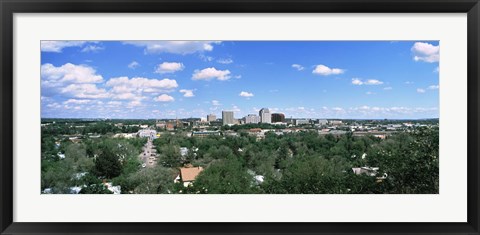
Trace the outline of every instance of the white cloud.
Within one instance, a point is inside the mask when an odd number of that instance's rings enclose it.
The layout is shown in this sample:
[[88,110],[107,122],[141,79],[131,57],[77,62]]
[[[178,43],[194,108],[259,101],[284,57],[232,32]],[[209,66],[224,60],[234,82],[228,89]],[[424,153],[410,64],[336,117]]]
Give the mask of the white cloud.
[[93,45],[88,45],[84,47],[81,51],[84,52],[97,52],[101,50],[104,50],[105,48],[101,46],[99,46],[92,44]]
[[375,79],[370,79],[366,81],[363,83],[366,85],[379,85],[383,84],[383,82]]
[[233,60],[229,58],[225,59],[218,59],[217,62],[221,64],[229,64],[233,63]]
[[202,61],[207,62],[209,62],[213,60],[214,58],[210,56],[205,56],[204,54],[200,54],[199,57]]
[[438,66],[434,69],[434,73],[439,73],[440,71],[439,70],[439,66]]
[[194,97],[193,90],[182,89],[178,91],[184,94],[182,95],[185,97]]
[[92,100],[84,100],[74,99],[70,99],[68,100],[63,102],[63,104],[87,104],[92,102]]
[[392,90],[394,88],[390,87],[385,87],[382,89],[387,90]]
[[52,103],[45,105],[49,108],[57,109],[61,107],[62,107],[59,103],[55,102],[53,103]]
[[123,102],[117,101],[110,101],[106,104],[114,107],[117,107],[123,104],[121,103]]
[[426,90],[421,88],[417,88],[416,92],[417,90],[417,93],[425,93],[426,91]]
[[433,90],[439,89],[439,85],[432,85],[428,87],[428,89]]
[[127,77],[120,77],[116,78],[111,78],[107,83],[106,81],[106,86],[112,87],[113,92],[117,93],[126,92],[131,92],[135,91],[140,92],[170,92],[174,89],[178,87],[176,80],[166,78],[161,80],[155,79],[151,79],[140,77],[135,77],[130,79]]
[[370,79],[363,81],[361,79],[357,78],[353,78],[352,80],[352,84],[355,85],[379,85],[383,84],[383,82],[375,79]]
[[41,41],[41,51],[44,52],[54,52],[58,53],[62,52],[63,48],[70,47],[79,47],[83,46],[86,42],[87,41]]
[[312,72],[312,73],[324,76],[333,75],[343,74],[345,70],[344,69],[334,68],[330,68],[324,65],[320,64],[321,65],[316,65],[315,69]]
[[128,66],[128,68],[133,69],[134,69],[140,66],[140,64],[138,62],[134,61],[132,61]]
[[195,70],[193,76],[192,74],[192,79],[195,80],[208,80],[206,81],[213,79],[221,80],[222,81],[230,79],[230,71],[228,70],[217,70],[216,68],[212,67],[208,68],[206,68],[202,70]]
[[72,84],[60,89],[61,93],[69,95],[76,98],[82,98],[91,99],[106,98],[109,96],[105,89],[101,89],[99,88],[94,84]]
[[129,108],[141,106],[142,104],[140,100],[134,100],[132,101],[127,104],[127,108],[128,106]]
[[237,112],[241,112],[241,110],[238,106],[234,105],[232,105],[232,109],[231,107],[230,111]]
[[369,91],[365,93],[367,94],[365,95],[374,95],[376,93]]
[[174,101],[174,98],[171,96],[164,94],[163,94],[159,96],[154,98],[155,101],[160,102],[170,102]]
[[352,84],[355,85],[363,85],[363,83],[360,79],[356,78],[353,78],[352,80]]
[[217,41],[126,41],[125,44],[129,44],[145,48],[145,53],[153,54],[156,53],[164,53],[183,54],[181,55],[196,53],[194,52],[212,51],[214,46],[212,45],[222,43]]
[[163,63],[158,65],[156,68],[155,73],[165,74],[166,73],[172,73],[183,70],[186,67],[182,64],[184,63],[170,62],[163,62]]
[[298,64],[292,64],[292,68],[294,68],[298,70],[299,71],[305,70],[304,69],[304,67]]
[[413,54],[413,59],[416,61],[421,61],[431,63],[440,61],[439,60],[439,45],[435,46],[431,44],[422,42],[417,42],[412,46],[411,50]]
[[249,92],[243,91],[241,92],[240,92],[239,96],[244,97],[248,97],[246,98],[250,97],[253,97],[254,95],[254,94]]
[[217,100],[212,100],[211,102],[213,106],[220,106],[221,105],[219,101]]
[[101,75],[97,75],[95,70],[91,67],[84,65],[76,65],[69,63],[63,65],[59,67],[55,67],[54,65],[48,63],[41,66],[41,71],[42,85],[49,87],[64,86],[62,85],[73,83],[98,83],[103,81],[103,77]]

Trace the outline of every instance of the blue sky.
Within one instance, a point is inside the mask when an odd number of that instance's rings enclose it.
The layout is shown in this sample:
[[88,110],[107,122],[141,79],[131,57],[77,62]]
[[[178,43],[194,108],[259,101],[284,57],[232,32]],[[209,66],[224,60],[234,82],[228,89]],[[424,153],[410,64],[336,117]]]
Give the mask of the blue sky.
[[204,117],[212,112],[220,118],[222,110],[234,111],[237,118],[256,113],[264,106],[274,112],[284,113],[286,117],[325,118],[382,118],[397,119],[420,118],[439,118],[439,41],[41,41],[41,117],[46,118],[169,118]]

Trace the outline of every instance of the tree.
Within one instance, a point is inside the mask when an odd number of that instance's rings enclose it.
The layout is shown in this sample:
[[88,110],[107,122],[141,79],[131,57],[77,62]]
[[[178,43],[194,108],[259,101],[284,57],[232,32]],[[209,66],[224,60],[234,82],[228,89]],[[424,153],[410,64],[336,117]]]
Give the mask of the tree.
[[247,173],[247,169],[243,167],[242,163],[234,157],[229,157],[229,158],[216,161],[198,175],[191,188],[187,188],[185,192],[192,193],[202,193],[225,194],[237,194],[254,193],[257,191],[253,186],[253,176]]
[[95,165],[96,175],[100,177],[104,177],[110,179],[120,175],[122,171],[122,165],[120,162],[119,158],[110,148],[106,147],[102,151],[99,156],[95,159]]
[[368,165],[377,166],[380,168],[380,175],[387,174],[387,178],[382,183],[386,193],[406,193],[410,194],[435,193],[439,193],[439,134],[438,129],[422,128],[410,133],[403,133],[396,135],[385,141],[384,141],[373,147],[367,158]]

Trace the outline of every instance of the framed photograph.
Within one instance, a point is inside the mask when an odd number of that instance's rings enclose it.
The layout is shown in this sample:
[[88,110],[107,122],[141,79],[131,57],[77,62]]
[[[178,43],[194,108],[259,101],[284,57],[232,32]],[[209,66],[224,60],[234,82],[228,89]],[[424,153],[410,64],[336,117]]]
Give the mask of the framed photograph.
[[478,114],[479,72],[479,0],[369,1],[284,1],[280,0],[244,1],[73,1],[1,1],[2,132],[0,166],[0,234],[44,234],[67,233],[96,234],[118,233],[139,234],[361,234],[441,234],[479,234]]

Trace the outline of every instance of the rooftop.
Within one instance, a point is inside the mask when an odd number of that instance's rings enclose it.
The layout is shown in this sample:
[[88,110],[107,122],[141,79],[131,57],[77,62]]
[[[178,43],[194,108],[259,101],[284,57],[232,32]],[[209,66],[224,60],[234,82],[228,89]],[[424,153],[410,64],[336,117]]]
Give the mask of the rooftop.
[[195,179],[202,170],[203,172],[203,168],[201,167],[194,167],[190,168],[180,168],[180,175],[183,182],[194,181]]

